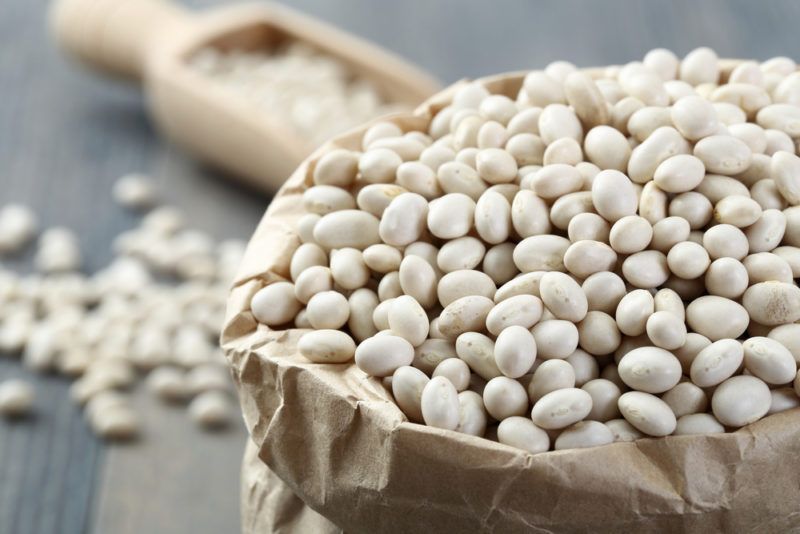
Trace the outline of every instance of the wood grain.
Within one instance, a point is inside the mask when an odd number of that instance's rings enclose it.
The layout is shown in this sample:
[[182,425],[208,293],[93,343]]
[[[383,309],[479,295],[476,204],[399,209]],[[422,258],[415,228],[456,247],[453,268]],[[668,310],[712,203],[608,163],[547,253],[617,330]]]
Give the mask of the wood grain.
[[[122,174],[137,170],[153,175],[166,201],[183,209],[192,224],[217,238],[248,237],[268,203],[266,198],[228,182],[214,171],[199,166],[157,137],[145,116],[142,98],[132,87],[97,78],[65,62],[49,42],[45,28],[46,1],[11,0],[0,3],[0,200],[0,204],[11,201],[27,203],[40,214],[42,226],[63,225],[78,231],[88,273],[97,270],[113,258],[109,247],[115,235],[136,225],[140,218],[111,203],[111,185]],[[238,480],[245,435],[241,422],[225,433],[207,436],[197,431],[180,410],[164,410],[137,394],[146,428],[142,441],[129,445],[104,445],[92,436],[79,410],[68,400],[68,381],[60,377],[28,375],[16,361],[0,356],[0,378],[22,375],[31,378],[37,389],[37,416],[30,421],[0,422],[0,532],[14,534],[140,532],[213,533],[238,531]],[[28,270],[32,249],[3,263],[22,270]]]
[[199,429],[189,419],[184,406],[165,406],[148,393],[140,390],[134,397],[134,404],[140,413],[147,414],[141,439],[134,443],[109,447],[97,482],[96,505],[93,523],[95,533],[131,534],[165,532],[219,533],[236,531],[238,525],[239,495],[239,476],[246,435],[240,416],[235,416],[232,427],[209,433]]
[[[105,265],[112,256],[108,246],[116,234],[135,225],[137,218],[109,202],[112,183],[121,174],[136,170],[154,174],[168,201],[184,209],[193,224],[217,237],[247,237],[263,211],[267,199],[221,179],[220,174],[199,166],[157,137],[145,116],[142,98],[135,89],[90,76],[61,59],[46,36],[46,0],[5,0],[0,3],[0,202],[21,201],[35,207],[45,226],[61,224],[79,231],[88,272]],[[581,66],[618,63],[640,58],[648,49],[662,45],[682,54],[699,45],[713,46],[722,56],[766,58],[777,55],[800,57],[800,42],[795,37],[800,4],[794,1],[704,0],[567,0],[556,2],[521,0],[436,0],[410,0],[376,3],[370,0],[293,0],[290,4],[398,52],[448,82],[503,71],[542,67],[555,59],[567,59]],[[67,400],[67,382],[59,377],[33,377],[38,391],[37,416],[29,422],[0,422],[0,532],[12,534],[106,532],[234,532],[238,530],[238,467],[245,438],[241,429],[209,437],[196,432],[179,410],[164,410],[140,395],[136,398],[146,416],[146,434],[140,443],[124,446],[104,446],[90,435],[79,412]],[[0,378],[26,374],[16,362],[0,358]],[[7,264],[25,269],[31,256],[29,252]],[[186,3],[199,7],[223,4],[223,0],[195,0]]]

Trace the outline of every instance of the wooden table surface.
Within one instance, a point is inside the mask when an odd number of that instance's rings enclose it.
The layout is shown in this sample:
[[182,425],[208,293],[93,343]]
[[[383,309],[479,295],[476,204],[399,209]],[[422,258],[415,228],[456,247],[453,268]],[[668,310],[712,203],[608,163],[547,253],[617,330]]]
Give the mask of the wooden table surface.
[[[167,201],[185,209],[193,225],[217,237],[248,237],[269,200],[224,180],[220,174],[203,167],[158,138],[145,114],[143,100],[136,89],[91,76],[62,60],[47,36],[45,0],[3,0],[0,4],[0,204],[10,201],[26,202],[39,212],[45,225],[67,225],[79,233],[89,272],[105,265],[111,257],[109,245],[116,234],[135,225],[137,219],[110,202],[111,185],[119,175],[132,171],[150,172],[157,180]],[[522,0],[411,0],[377,3],[370,0],[295,0],[291,5],[328,20],[410,58],[446,82],[503,71],[540,67],[555,59],[567,59],[582,66],[618,63],[640,58],[649,49],[661,45],[682,54],[699,45],[713,46],[721,56],[765,58],[780,54],[800,58],[800,41],[795,37],[800,4],[791,0],[765,2],[708,0],[565,0],[558,2]],[[144,394],[135,396],[147,423],[142,440],[130,445],[105,445],[91,436],[78,410],[67,400],[68,381],[54,376],[32,377],[38,392],[36,417],[26,422],[0,422],[0,533],[221,533],[238,531],[238,470],[246,432],[239,426],[227,432],[208,435],[195,430],[181,409],[160,407]],[[12,358],[0,358],[0,377],[31,376]],[[31,254],[9,264],[25,270]],[[224,3],[212,0],[192,0],[193,7]]]

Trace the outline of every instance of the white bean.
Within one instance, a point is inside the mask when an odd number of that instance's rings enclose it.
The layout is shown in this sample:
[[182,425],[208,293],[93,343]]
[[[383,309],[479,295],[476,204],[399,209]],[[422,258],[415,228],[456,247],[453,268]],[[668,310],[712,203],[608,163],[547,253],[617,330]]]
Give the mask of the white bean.
[[743,305],[752,320],[764,325],[774,326],[782,324],[792,323],[800,320],[800,289],[797,285],[781,282],[770,281],[755,284],[746,290],[742,298]]
[[597,311],[590,311],[578,325],[579,343],[581,347],[588,352],[595,355],[601,355],[613,353],[618,347],[621,341],[621,336],[615,321],[613,317],[603,312]]
[[493,184],[508,183],[513,181],[517,175],[518,168],[517,163],[513,156],[506,151],[499,148],[487,148],[482,150],[477,154],[476,161],[476,169],[480,177],[488,183]]
[[581,421],[563,430],[559,435],[555,442],[555,450],[560,450],[580,448],[586,448],[609,444],[614,442],[614,434],[608,427],[601,422],[593,421]]
[[269,326],[276,326],[285,324],[291,321],[300,309],[301,305],[296,299],[294,285],[288,282],[275,282],[261,289],[252,297],[251,304],[251,309],[254,316],[258,321]]
[[28,414],[33,408],[35,397],[34,390],[28,382],[20,379],[8,379],[0,383],[0,416],[13,417],[21,417]]
[[612,432],[615,442],[633,442],[645,436],[624,419],[614,419],[606,422],[605,424]]
[[579,172],[574,166],[562,163],[556,163],[542,168],[537,171],[532,179],[531,188],[539,197],[546,199],[555,199],[568,193],[580,190],[583,184],[583,179]]
[[794,409],[800,407],[800,399],[792,387],[784,387],[771,390],[771,403],[768,415]]
[[551,272],[544,275],[541,280],[539,289],[541,298],[545,305],[558,318],[578,322],[584,318],[588,310],[588,305],[586,297],[578,283],[571,277],[565,274],[557,272]]
[[678,419],[674,435],[698,435],[724,433],[725,429],[711,414],[703,413],[695,413],[682,416]]
[[306,308],[307,319],[314,329],[337,329],[346,324],[349,317],[349,305],[345,296],[335,291],[323,291],[313,295],[308,302]]
[[690,374],[693,383],[701,387],[711,387],[719,384],[733,375],[737,371],[743,360],[744,353],[741,343],[734,339],[722,339],[713,343],[699,352],[691,363]]
[[668,203],[668,196],[653,180],[644,185],[639,196],[639,215],[652,224],[655,224],[667,217]]
[[666,311],[657,311],[649,317],[646,324],[646,331],[648,336],[654,345],[663,349],[672,350],[679,348],[685,343],[686,333],[686,327],[681,318],[670,312]]
[[752,337],[743,342],[745,368],[755,376],[770,384],[780,385],[790,383],[797,376],[797,365],[791,352],[779,342],[767,337]]
[[663,394],[662,400],[668,404],[677,418],[680,418],[686,415],[705,412],[708,406],[708,399],[705,392],[698,386],[688,381],[682,382]]
[[379,303],[378,298],[374,291],[366,288],[355,290],[348,299],[348,304],[350,311],[348,321],[348,327],[353,337],[359,342],[367,338],[374,336],[377,332],[373,318],[373,315]]
[[680,277],[686,279],[693,279],[698,278],[704,274],[711,263],[708,253],[702,245],[688,241],[674,245],[670,250],[667,256],[667,264],[671,272]]
[[403,295],[394,299],[391,307],[388,312],[388,323],[392,333],[407,340],[413,346],[420,346],[427,338],[429,331],[429,321],[424,309],[420,306],[418,302],[408,295]]
[[495,294],[495,302],[501,302],[513,296],[527,294],[539,297],[539,285],[542,277],[546,271],[538,271],[519,275],[499,288]]
[[574,352],[578,345],[579,339],[579,335],[577,327],[571,322],[563,320],[548,320],[537,323],[531,330],[537,345],[537,355],[544,359],[565,358]]
[[462,392],[468,388],[471,374],[470,369],[466,362],[458,358],[446,358],[439,363],[434,370],[432,376],[444,376],[453,384],[457,391]]
[[366,248],[363,252],[363,259],[366,265],[372,270],[378,273],[384,274],[390,272],[398,270],[402,259],[402,254],[397,248],[382,244],[377,244]]
[[543,157],[543,165],[547,166],[555,164],[561,164],[576,165],[582,162],[584,158],[581,146],[576,140],[568,137],[564,137],[552,142],[545,150]]
[[515,247],[513,254],[513,260],[515,264],[522,272],[545,271],[561,271],[565,269],[563,261],[566,251],[571,243],[565,238],[553,235],[540,235],[526,238]]
[[630,292],[621,299],[617,307],[615,317],[619,328],[622,333],[629,336],[637,336],[645,333],[647,320],[654,311],[654,300],[652,294],[645,290],[639,289]]
[[765,106],[759,110],[756,116],[756,123],[766,129],[774,129],[788,134],[790,137],[795,138],[800,136],[800,106],[789,104],[778,103]]
[[619,409],[626,421],[643,433],[652,436],[665,436],[674,432],[677,422],[674,414],[666,403],[654,395],[637,391],[631,391],[621,395],[618,402]]
[[630,179],[635,183],[643,184],[652,179],[657,168],[664,160],[678,154],[685,154],[689,152],[688,141],[675,129],[668,126],[662,126],[653,131],[645,140],[632,151],[627,168]]
[[206,428],[216,428],[224,426],[230,422],[233,412],[233,408],[230,400],[227,394],[219,391],[208,391],[199,395],[193,399],[188,408],[189,416],[199,425]]
[[789,283],[793,283],[793,273],[792,268],[788,262],[777,254],[764,252],[749,255],[744,259],[743,264],[747,270],[750,282],[754,284],[759,282],[774,281]]
[[529,418],[525,417],[514,416],[503,419],[497,429],[498,442],[524,450],[533,454],[537,454],[549,450],[550,440],[547,432],[534,424]]
[[750,148],[741,140],[731,136],[713,135],[700,140],[694,147],[694,155],[702,161],[707,172],[728,175],[733,175],[745,171],[750,164],[752,155]]
[[792,153],[779,151],[772,155],[771,171],[771,175],[778,189],[787,202],[793,205],[800,204],[800,159]]
[[569,224],[572,218],[582,213],[589,213],[594,211],[592,196],[590,191],[579,191],[564,195],[555,201],[550,209],[550,218],[553,225],[562,230],[568,229]]
[[424,259],[418,256],[411,255],[405,257],[401,263],[399,271],[399,283],[404,293],[411,296],[425,308],[427,309],[431,307],[436,303],[437,299],[436,287],[438,282],[436,273],[431,265]]
[[388,183],[394,180],[397,169],[403,162],[401,157],[395,152],[387,148],[378,148],[376,149],[368,150],[361,155],[359,159],[358,166],[359,173],[363,179],[370,183]]
[[387,244],[397,246],[404,246],[418,240],[425,228],[428,211],[428,201],[423,197],[415,193],[402,193],[393,199],[382,215],[379,226],[380,238]]
[[604,170],[596,176],[592,184],[592,201],[599,214],[612,223],[626,216],[636,214],[638,202],[636,191],[628,177],[619,171],[611,170]]
[[313,179],[315,184],[331,185],[341,187],[347,187],[351,185],[355,178],[358,170],[358,157],[356,153],[343,149],[337,149],[329,152],[324,155],[316,162],[313,172]]
[[442,190],[446,193],[462,193],[477,201],[481,194],[485,191],[487,187],[474,168],[459,161],[452,161],[444,164],[440,166],[437,172],[437,176]]
[[457,358],[457,355],[454,344],[449,340],[431,337],[420,345],[414,349],[414,357],[412,365],[430,375],[438,365],[446,359]]
[[716,388],[713,394],[711,404],[713,413],[717,420],[724,425],[732,427],[741,427],[761,419],[769,410],[772,400],[769,388],[765,383],[756,377],[743,375],[731,377]]
[[721,223],[728,224],[738,227],[746,227],[751,225],[757,221],[762,215],[762,210],[759,204],[754,200],[746,196],[735,195],[722,198],[715,206],[714,214],[715,220]]
[[704,98],[696,95],[690,95],[679,99],[671,108],[670,112],[672,121],[675,126],[682,135],[690,140],[695,141],[714,134],[717,130],[718,122],[716,111],[710,102]]
[[465,332],[456,338],[456,350],[458,357],[465,361],[473,371],[486,381],[502,375],[495,361],[494,354],[494,343],[491,339],[484,335],[476,332]]
[[512,378],[518,378],[529,372],[536,358],[536,344],[533,336],[528,329],[521,326],[513,325],[504,329],[496,338],[494,355],[497,367],[506,376]]
[[437,293],[440,304],[445,307],[456,300],[463,297],[473,295],[481,295],[489,298],[493,298],[496,290],[495,284],[490,277],[481,271],[471,270],[456,270],[445,275],[440,279],[437,290]]
[[423,392],[430,380],[425,373],[413,367],[407,366],[401,366],[396,369],[392,375],[391,387],[394,398],[397,404],[410,421],[420,423],[424,422],[421,405]]
[[467,236],[449,241],[442,246],[437,256],[437,265],[442,271],[447,272],[463,269],[473,269],[478,266],[484,257],[486,249],[481,241],[471,236]]
[[495,305],[486,317],[486,322],[487,330],[495,336],[499,336],[502,331],[512,326],[520,326],[526,329],[530,328],[540,320],[543,310],[543,303],[537,296],[523,294],[509,297]]
[[724,257],[730,257],[739,260],[743,259],[747,255],[750,246],[746,235],[738,228],[729,224],[719,224],[708,229],[703,236],[703,245],[712,259],[716,259]]
[[555,103],[545,106],[539,118],[539,131],[542,139],[547,145],[561,138],[566,137],[572,138],[579,142],[583,140],[583,128],[575,112],[569,107],[562,104]]
[[471,230],[474,221],[475,203],[470,197],[460,193],[455,193],[442,196],[430,203],[427,219],[427,225],[432,234],[443,239],[452,239],[464,236]]
[[654,288],[663,284],[669,276],[669,271],[667,263],[667,258],[662,252],[651,250],[647,250],[632,254],[623,261],[622,268],[623,275],[629,283],[638,288],[643,288],[647,289]]
[[694,156],[686,154],[679,154],[668,158],[659,164],[654,173],[654,180],[660,189],[669,193],[678,193],[690,191],[699,185],[702,181],[705,175],[705,168],[702,161],[698,158]]
[[574,110],[581,122],[589,127],[607,123],[609,119],[609,112],[603,95],[592,78],[583,72],[575,71],[566,76],[563,87],[567,101]]
[[378,232],[379,222],[375,216],[367,212],[356,210],[340,210],[325,215],[314,224],[313,235],[314,241],[323,247],[329,249],[349,247],[361,249],[380,242],[380,237]]
[[605,243],[609,240],[610,227],[607,221],[600,216],[594,213],[579,213],[571,218],[568,225],[568,234],[569,238],[573,243],[584,240],[596,241]]
[[592,396],[592,409],[586,418],[590,420],[605,422],[612,420],[620,415],[617,403],[621,393],[620,389],[615,383],[605,379],[599,378],[588,381],[580,387]]
[[[778,246],[790,229],[786,214],[776,209],[768,209],[763,211],[759,219],[745,230],[745,235],[748,241],[749,247],[749,252],[753,253],[760,252],[769,252]],[[785,241],[789,242],[792,240],[788,239]]]
[[[663,126],[672,126],[672,120],[670,116],[670,108],[657,106],[645,106],[635,110],[630,116],[625,127],[636,141],[641,142],[645,141],[655,130]],[[642,102],[637,99],[637,102]]]
[[[617,255],[614,249],[608,245],[598,241],[586,240],[582,240],[573,243],[566,251],[563,259],[565,268],[572,274],[579,278],[586,278],[592,275],[613,270],[617,262]],[[650,224],[646,222],[648,229]]]
[[460,407],[458,393],[450,381],[444,377],[433,377],[424,387],[421,397],[421,412],[425,423],[429,426],[451,430],[455,430],[459,423]]
[[719,78],[719,71],[718,58],[715,52],[709,48],[705,47],[700,47],[693,50],[685,56],[682,62],[680,63],[679,74],[680,79],[695,86],[705,83],[717,83]]
[[[691,329],[715,341],[727,338],[735,339],[744,333],[750,320],[747,310],[741,305],[733,300],[713,295],[705,295],[694,300],[686,307],[686,320]],[[726,321],[720,321],[719,317],[725,317]]]
[[487,417],[485,409],[481,395],[473,391],[462,391],[458,396],[460,410],[459,415],[459,422],[456,431],[467,434],[483,437],[486,431]]
[[526,412],[528,407],[528,397],[524,387],[516,380],[504,376],[501,376],[490,379],[487,383],[484,389],[483,395],[484,405],[488,413],[495,419],[501,421],[509,417],[520,416]]
[[652,239],[653,233],[653,229],[650,223],[642,217],[635,215],[629,215],[618,220],[612,225],[609,236],[609,243],[614,251],[623,254],[630,254],[641,251],[647,248]]
[[628,352],[620,361],[618,367],[619,375],[628,386],[634,389],[650,393],[662,393],[674,387],[681,378],[682,370],[680,363],[676,357],[668,351],[657,347],[641,347]]
[[496,244],[501,243],[508,239],[511,228],[511,206],[506,198],[502,195],[493,191],[486,191],[481,196],[476,204],[474,213],[475,227],[478,234],[484,241],[490,244]]
[[591,412],[592,404],[592,397],[586,392],[580,389],[568,388],[554,391],[545,395],[534,404],[531,414],[531,418],[536,425],[542,428],[551,430],[565,428],[584,419]]
[[669,215],[672,217],[678,217],[688,222],[691,229],[698,230],[707,224],[713,215],[713,206],[707,197],[702,194],[695,192],[687,192],[676,195],[669,203]]
[[355,208],[356,204],[355,200],[349,192],[339,187],[328,185],[317,185],[306,190],[303,195],[303,205],[306,210],[312,213],[322,215],[336,211]]
[[531,401],[534,404],[545,395],[557,390],[576,387],[575,372],[571,364],[565,360],[555,359],[541,362],[536,369],[528,385],[528,394]]
[[515,196],[511,205],[511,221],[516,232],[523,238],[535,235],[545,234],[549,232],[551,228],[549,217],[549,209],[545,201],[532,191],[528,190],[520,190]]
[[589,311],[601,311],[610,314],[615,314],[618,304],[627,292],[624,281],[619,276],[612,272],[598,272],[587,277],[581,286],[587,298]]

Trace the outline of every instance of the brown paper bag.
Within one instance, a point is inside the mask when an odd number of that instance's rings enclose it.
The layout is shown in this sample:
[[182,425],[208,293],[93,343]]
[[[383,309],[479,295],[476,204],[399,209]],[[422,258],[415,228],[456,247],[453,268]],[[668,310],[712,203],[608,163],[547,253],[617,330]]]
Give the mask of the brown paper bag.
[[339,534],[343,531],[306,505],[293,491],[258,458],[258,449],[249,439],[246,446],[242,467],[241,484],[242,506],[241,505],[242,530],[244,534],[268,533],[283,534],[302,532],[318,534]]
[[[296,345],[303,330],[274,331],[256,323],[249,310],[250,297],[266,283],[288,278],[290,256],[299,243],[294,224],[303,213],[300,198],[317,158],[334,145],[359,150],[364,127],[345,134],[317,151],[292,175],[272,203],[251,240],[229,300],[222,342],[238,385],[244,417],[259,458],[307,505],[347,532],[619,532],[710,531],[755,532],[800,531],[800,410],[777,414],[732,434],[702,436],[678,436],[534,455],[484,439],[409,423],[381,384],[352,365],[313,365],[297,354]],[[289,521],[257,522],[272,505],[267,497],[272,475],[252,458],[245,463],[243,515],[251,532],[293,526]],[[413,114],[392,117],[403,129],[422,128],[451,97],[452,87],[426,103]],[[525,75],[518,73],[483,79],[491,92],[515,96]]]

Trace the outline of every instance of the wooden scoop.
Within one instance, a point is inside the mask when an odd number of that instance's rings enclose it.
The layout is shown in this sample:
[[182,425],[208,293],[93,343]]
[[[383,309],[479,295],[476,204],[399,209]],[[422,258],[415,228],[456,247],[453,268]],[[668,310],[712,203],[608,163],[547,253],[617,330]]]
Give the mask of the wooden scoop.
[[415,106],[440,89],[439,83],[424,72],[381,48],[282,6],[273,4],[239,5],[193,13],[165,0],[56,0],[52,10],[52,27],[61,46],[87,64],[99,70],[142,82],[147,94],[150,109],[158,125],[168,137],[205,160],[226,169],[250,184],[273,193],[315,147],[297,133],[292,126],[258,111],[253,103],[226,89],[189,66],[188,62],[194,53],[206,47],[268,51],[288,42],[299,41],[342,62],[355,75],[369,80],[387,102]]

